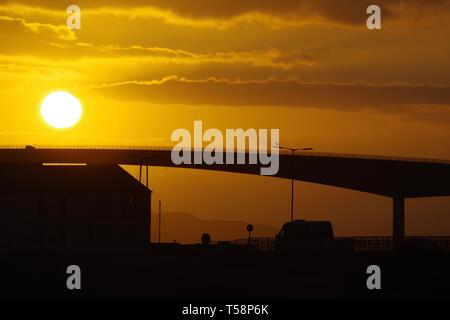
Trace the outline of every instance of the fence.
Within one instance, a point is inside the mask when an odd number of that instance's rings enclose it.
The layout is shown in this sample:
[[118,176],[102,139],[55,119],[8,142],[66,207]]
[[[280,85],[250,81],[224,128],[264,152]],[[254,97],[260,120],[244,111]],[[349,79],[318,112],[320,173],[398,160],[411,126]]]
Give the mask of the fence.
[[[258,248],[258,251],[273,251],[273,246],[275,239],[276,238],[266,237],[259,237],[257,238],[251,238],[250,241],[250,245]],[[250,240],[246,239],[238,239],[234,241],[235,246],[236,245],[248,245]]]
[[[336,237],[335,240],[352,241],[353,243],[353,250],[356,252],[388,252],[393,250],[393,244],[392,237]],[[411,245],[412,248],[433,249],[439,249],[446,252],[450,252],[450,236],[410,236],[405,237],[406,243]],[[257,247],[259,251],[272,251],[274,247],[275,238],[265,237],[260,238],[250,238],[250,245]],[[248,245],[248,239],[238,239],[233,242],[236,245]]]
[[[354,240],[354,252],[385,252],[393,250],[393,244],[392,237],[337,237],[336,240]],[[450,236],[409,236],[405,238],[405,247],[408,247],[412,249],[436,249],[448,252],[450,251]]]
[[383,252],[392,251],[393,245],[392,237],[336,237],[335,239],[339,241],[353,241],[353,250],[356,252]]

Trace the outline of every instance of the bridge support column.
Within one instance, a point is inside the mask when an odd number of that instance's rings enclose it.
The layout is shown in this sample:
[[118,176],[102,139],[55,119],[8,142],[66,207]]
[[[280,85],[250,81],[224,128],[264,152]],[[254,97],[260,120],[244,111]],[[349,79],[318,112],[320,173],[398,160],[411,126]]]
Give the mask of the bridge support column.
[[403,196],[397,196],[393,198],[393,249],[398,250],[403,242],[405,235],[405,202]]
[[152,216],[151,207],[152,203],[151,202],[152,198],[151,195],[152,191],[149,188],[149,179],[148,164],[146,167],[146,187],[149,192],[150,192],[149,207],[149,226],[148,224],[149,230],[149,243],[153,242],[152,241]]

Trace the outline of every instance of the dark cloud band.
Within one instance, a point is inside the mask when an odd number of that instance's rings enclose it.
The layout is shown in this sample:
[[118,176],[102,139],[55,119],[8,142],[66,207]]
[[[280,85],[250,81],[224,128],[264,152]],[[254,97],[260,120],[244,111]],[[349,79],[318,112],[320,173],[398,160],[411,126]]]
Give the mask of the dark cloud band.
[[219,80],[213,78],[204,80],[190,80],[171,77],[164,80],[150,82],[134,81],[105,85],[95,89],[109,96],[133,100],[140,100],[160,104],[210,105],[231,106],[267,106],[324,108],[348,110],[362,110],[366,109],[394,113],[415,105],[443,105],[450,106],[450,87],[412,86],[402,86],[398,85],[386,86],[374,86],[359,84],[324,84],[304,83],[294,80],[282,80],[272,79],[265,81],[241,81]]

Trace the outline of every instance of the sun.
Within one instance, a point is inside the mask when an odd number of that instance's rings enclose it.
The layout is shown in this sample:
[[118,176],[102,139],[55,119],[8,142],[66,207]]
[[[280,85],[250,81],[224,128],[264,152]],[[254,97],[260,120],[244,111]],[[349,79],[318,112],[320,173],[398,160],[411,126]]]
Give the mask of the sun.
[[82,107],[80,101],[70,93],[63,91],[56,91],[46,96],[41,105],[41,114],[46,123],[55,128],[60,129],[64,129],[69,128],[75,125],[80,120],[82,113]]

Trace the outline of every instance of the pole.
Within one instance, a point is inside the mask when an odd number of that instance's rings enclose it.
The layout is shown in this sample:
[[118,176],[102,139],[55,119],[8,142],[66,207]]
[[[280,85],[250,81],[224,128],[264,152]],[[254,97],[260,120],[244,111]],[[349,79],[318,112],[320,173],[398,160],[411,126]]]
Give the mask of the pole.
[[291,151],[291,167],[290,171],[291,175],[291,222],[295,221],[294,220],[294,184],[295,176],[294,178],[295,172],[295,159],[294,159],[296,150],[297,151],[310,151],[314,149],[312,148],[291,148],[280,146],[277,148],[282,149]]
[[[151,213],[151,200],[150,202],[150,206],[149,204],[150,210],[149,216],[150,214],[149,221],[150,237],[150,244],[151,242],[151,236],[152,232],[151,225],[152,224],[151,221],[152,220]],[[148,166],[146,166],[146,187],[148,191],[149,189],[148,172]],[[151,191],[150,193],[150,201],[151,199]]]
[[159,210],[158,225],[159,223],[158,230],[158,243],[160,243],[161,239],[161,200],[159,200]]
[[295,221],[294,220],[294,160],[295,150],[293,149],[290,151],[292,152],[291,159],[291,222]]

